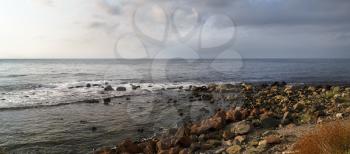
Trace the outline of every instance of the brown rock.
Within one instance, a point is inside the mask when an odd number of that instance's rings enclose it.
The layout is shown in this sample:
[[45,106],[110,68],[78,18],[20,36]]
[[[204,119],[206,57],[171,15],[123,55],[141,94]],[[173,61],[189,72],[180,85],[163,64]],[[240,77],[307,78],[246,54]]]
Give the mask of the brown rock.
[[234,143],[238,145],[240,145],[246,141],[246,136],[242,135],[244,136],[236,136],[234,139]]
[[[102,148],[94,152],[93,154],[117,154],[116,150],[114,149],[110,149],[112,148],[104,147],[106,148]],[[0,152],[1,154],[1,150]]]
[[222,127],[224,125],[225,121],[225,114],[227,114],[223,111],[218,111],[213,117],[204,120],[199,123],[195,124],[191,126],[191,133],[194,134],[201,134],[211,129],[218,129]]
[[281,143],[281,141],[280,137],[274,135],[270,135],[264,138],[264,140],[265,140],[267,144],[277,144]]
[[178,147],[172,147],[169,151],[169,153],[167,154],[179,154],[180,150],[180,148]]
[[117,148],[118,153],[138,153],[142,152],[142,150],[137,144],[133,143],[130,139],[127,139],[122,142],[123,143],[118,144],[118,150]]
[[226,152],[229,154],[239,154],[242,148],[238,145],[234,145],[226,149]]
[[139,144],[138,146],[142,149],[143,149],[143,153],[146,154],[152,154],[156,153],[156,142],[152,140],[150,140]]
[[242,120],[242,114],[239,110],[233,109],[231,109],[227,111],[226,114],[226,120],[236,122]]

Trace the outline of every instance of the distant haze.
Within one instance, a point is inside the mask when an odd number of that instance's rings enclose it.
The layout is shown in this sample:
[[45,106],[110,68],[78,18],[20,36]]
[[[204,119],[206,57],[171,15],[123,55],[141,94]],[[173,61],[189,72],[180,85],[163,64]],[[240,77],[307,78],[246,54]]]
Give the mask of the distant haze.
[[[180,0],[176,1],[170,0],[1,0],[0,5],[0,58],[119,58],[120,51],[123,58],[154,58],[157,53],[149,54],[148,51],[160,52],[167,49],[158,44],[146,43],[138,41],[120,41],[121,49],[116,51],[116,42],[125,35],[135,33],[132,22],[134,18],[142,29],[146,30],[145,35],[151,37],[163,36],[161,29],[161,23],[166,23],[164,19],[170,19],[170,13],[180,7],[190,8],[200,15],[202,24],[214,14],[223,14],[233,19],[235,24],[235,39],[230,50],[244,58],[350,58],[350,0],[344,0]],[[192,52],[187,52],[186,45],[191,46],[194,41],[184,45],[179,45],[175,43],[177,39],[174,35],[169,35],[167,43],[173,45],[175,49],[167,52],[165,57],[192,57],[196,55],[196,49]],[[225,33],[215,36],[211,35],[218,28],[224,29],[228,27],[227,23],[220,20],[214,20],[212,28],[208,30],[209,37],[207,41],[215,44],[215,41],[227,40]],[[133,17],[135,10],[145,5],[157,5],[140,16]],[[175,24],[185,25],[191,25],[193,21],[190,15],[184,15],[179,18]],[[164,15],[163,8],[169,17]]]

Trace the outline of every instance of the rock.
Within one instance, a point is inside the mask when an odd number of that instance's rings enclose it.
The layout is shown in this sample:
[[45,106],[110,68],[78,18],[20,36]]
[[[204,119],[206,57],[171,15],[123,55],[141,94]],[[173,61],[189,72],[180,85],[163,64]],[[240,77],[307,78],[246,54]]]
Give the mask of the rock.
[[141,143],[138,145],[141,150],[142,148],[143,153],[146,154],[152,154],[156,153],[156,142],[153,140],[148,140],[148,141]]
[[236,122],[242,120],[242,113],[238,110],[231,108],[233,109],[228,110],[226,113],[226,117],[225,119],[229,121]]
[[229,92],[234,91],[235,86],[231,84],[221,84],[216,87],[216,91],[221,92]]
[[90,82],[89,84],[88,82],[86,85],[87,88],[90,88],[91,86]]
[[229,154],[239,154],[242,148],[240,148],[242,147],[238,145],[234,145],[229,147],[226,149],[226,152]]
[[210,144],[210,147],[214,147],[213,148],[218,146],[222,144],[223,143],[219,140],[211,139],[206,142],[209,146]]
[[131,84],[132,90],[137,90],[138,88],[142,88],[138,85],[135,85]]
[[[116,149],[113,149],[108,147],[104,147],[104,148],[99,149],[93,152],[93,154],[117,154],[117,153]],[[1,154],[1,150],[0,152]]]
[[[238,135],[244,135],[248,133],[252,130],[252,126],[249,122],[245,121],[241,121],[241,122],[236,123],[234,127],[234,133]],[[231,131],[232,133],[232,128]]]
[[97,130],[97,127],[94,126],[90,129],[94,132]]
[[120,91],[126,91],[126,88],[124,87],[117,87],[117,89],[115,90]]
[[214,151],[216,152],[213,153],[218,154],[223,154],[221,153],[225,152],[226,149],[224,148],[220,148]]
[[343,114],[341,113],[337,113],[336,116],[337,119],[342,119],[343,118]]
[[236,136],[233,141],[235,144],[239,145],[243,144],[246,140],[246,136],[242,135],[244,136],[240,135],[242,136]]
[[283,125],[289,124],[290,122],[291,115],[290,112],[285,112],[282,118],[281,123]]
[[169,137],[164,137],[166,138],[161,138],[156,144],[158,150],[169,150],[174,144],[171,142],[174,140]]
[[201,97],[202,100],[207,101],[211,100],[213,98],[212,94],[202,94]]
[[111,85],[109,85],[103,89],[106,91],[114,91],[114,90]]
[[264,138],[264,140],[265,140],[267,144],[277,144],[281,143],[281,141],[280,137],[279,137],[275,135],[270,135]]
[[111,102],[111,98],[105,98],[103,101],[105,105],[107,105]]
[[267,129],[268,128],[273,128],[278,126],[280,122],[279,120],[273,117],[271,117],[265,114],[266,115],[262,115],[260,119],[262,127]]
[[191,133],[194,134],[201,134],[211,129],[215,129],[214,130],[221,128],[224,125],[225,121],[225,112],[223,111],[218,111],[214,116],[208,119],[206,119],[200,122],[201,123],[193,124],[191,127]]
[[127,139],[125,140],[116,146],[118,147],[117,150],[118,153],[139,153],[143,151],[137,144],[133,143],[130,139]]
[[181,154],[190,154],[190,150],[187,148],[183,149],[178,153]]
[[223,132],[222,137],[225,139],[231,139],[231,138],[235,137],[234,131],[232,134],[231,130],[226,130],[224,131]]
[[299,102],[297,103],[293,106],[294,111],[295,110],[296,111],[300,111],[304,109],[304,104],[300,102]]
[[170,149],[168,154],[179,154],[180,150],[180,148],[178,147],[174,147],[170,148]]

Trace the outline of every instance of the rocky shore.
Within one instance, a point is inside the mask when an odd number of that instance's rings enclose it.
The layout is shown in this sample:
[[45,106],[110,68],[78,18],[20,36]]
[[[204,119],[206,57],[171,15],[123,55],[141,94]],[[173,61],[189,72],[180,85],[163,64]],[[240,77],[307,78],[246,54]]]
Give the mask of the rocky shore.
[[209,101],[213,104],[218,103],[221,99],[232,103],[230,108],[218,108],[215,114],[207,118],[200,121],[188,122],[176,129],[170,129],[167,133],[148,139],[138,141],[134,141],[127,139],[119,143],[115,147],[101,148],[92,153],[101,154],[128,153],[140,153],[151,154],[155,153],[164,154],[210,153],[220,154],[223,153],[232,154],[245,153],[249,154],[256,153],[296,153],[293,150],[293,145],[300,136],[308,130],[316,125],[339,119],[346,119],[350,114],[350,88],[346,86],[312,85],[294,85],[283,82],[278,82],[270,84],[241,84],[237,85],[227,84],[210,84],[206,86],[198,87],[193,86],[188,89],[182,89],[192,91],[191,100],[205,99]]

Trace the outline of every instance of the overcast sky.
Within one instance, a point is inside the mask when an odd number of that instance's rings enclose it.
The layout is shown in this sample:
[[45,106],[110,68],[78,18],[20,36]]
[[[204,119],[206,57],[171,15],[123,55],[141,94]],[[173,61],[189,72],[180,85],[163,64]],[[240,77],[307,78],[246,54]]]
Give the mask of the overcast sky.
[[151,58],[176,57],[193,58],[200,57],[205,58],[226,55],[222,58],[232,57],[255,58],[350,58],[350,0],[179,0],[175,1],[171,0],[0,0],[0,58]]

